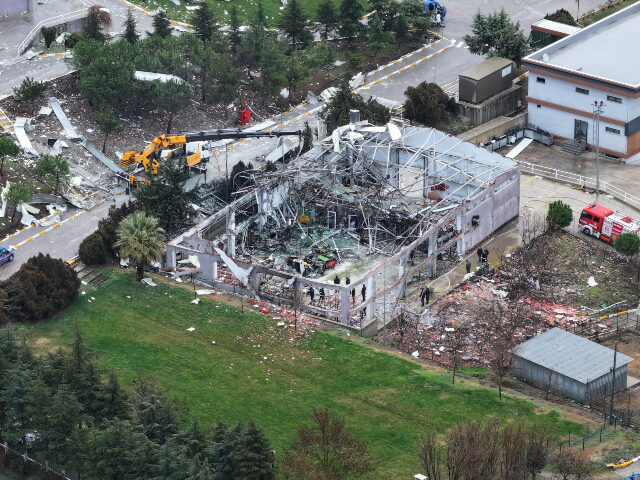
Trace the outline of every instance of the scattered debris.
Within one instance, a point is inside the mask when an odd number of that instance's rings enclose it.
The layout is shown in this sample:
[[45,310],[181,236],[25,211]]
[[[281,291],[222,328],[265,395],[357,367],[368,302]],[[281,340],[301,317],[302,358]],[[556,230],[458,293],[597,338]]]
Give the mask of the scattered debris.
[[143,284],[154,287],[158,285],[151,279],[152,278],[146,277],[141,280],[141,281]]

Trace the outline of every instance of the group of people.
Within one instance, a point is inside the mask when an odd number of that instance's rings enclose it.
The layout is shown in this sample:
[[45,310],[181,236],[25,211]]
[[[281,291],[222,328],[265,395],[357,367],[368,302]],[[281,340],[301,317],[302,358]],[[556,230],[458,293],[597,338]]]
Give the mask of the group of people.
[[[326,294],[325,289],[322,287],[318,289],[319,295],[319,304],[323,305],[326,298]],[[315,298],[315,290],[313,286],[309,286],[308,291],[309,298],[311,303],[313,303]],[[362,301],[364,302],[366,299],[366,287],[363,283],[361,290]],[[352,303],[355,304],[356,292],[356,288],[352,288],[351,291]],[[340,276],[336,275],[333,281],[334,285],[339,285],[341,282]],[[350,285],[351,281],[350,277],[348,275],[345,280],[346,285]]]
[[[478,248],[476,252],[478,257],[478,262],[480,267],[484,267],[488,265],[488,259],[489,253],[488,249]],[[466,268],[466,273],[470,273],[471,269],[471,261],[467,258],[465,266]]]

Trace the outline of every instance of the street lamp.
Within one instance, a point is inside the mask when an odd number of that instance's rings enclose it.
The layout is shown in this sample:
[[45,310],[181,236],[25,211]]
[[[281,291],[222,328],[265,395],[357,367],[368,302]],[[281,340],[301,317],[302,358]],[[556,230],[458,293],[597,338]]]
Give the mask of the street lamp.
[[604,104],[603,101],[594,101],[593,108],[593,112],[595,128],[594,133],[596,148],[596,154],[595,158],[596,168],[596,195],[600,195],[599,182],[599,169],[600,147],[599,136],[600,130],[599,126],[600,122],[600,115],[604,112],[603,108]]
[[577,4],[577,11],[576,22],[578,22],[579,18],[579,12],[580,0],[576,0]]

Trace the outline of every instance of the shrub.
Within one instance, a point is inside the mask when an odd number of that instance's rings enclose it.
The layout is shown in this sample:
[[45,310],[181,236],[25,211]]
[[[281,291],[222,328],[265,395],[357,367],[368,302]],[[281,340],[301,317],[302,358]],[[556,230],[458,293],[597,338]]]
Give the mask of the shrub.
[[81,243],[79,247],[78,254],[81,261],[86,265],[101,265],[106,263],[107,257],[105,245],[102,236],[97,232],[94,233],[85,238]]
[[6,298],[4,306],[9,319],[20,322],[30,322],[48,319],[68,307],[77,298],[80,281],[75,272],[62,260],[52,258],[48,255],[37,254],[39,256],[32,257],[13,275],[0,285],[0,289],[6,291]]
[[13,90],[15,94],[23,100],[32,101],[42,96],[47,87],[46,83],[36,81],[32,78],[27,76],[23,81],[19,88],[14,88]]
[[137,210],[137,206],[130,202],[124,204],[119,207],[111,206],[107,216],[98,223],[98,228],[97,232],[102,238],[106,254],[110,255],[113,258],[117,257],[118,253],[118,249],[114,245],[117,240],[117,230],[121,221],[130,214]]
[[548,224],[554,227],[558,228],[562,228],[566,227],[570,225],[572,220],[572,211],[570,206],[559,200],[550,203],[548,210],[547,219]]
[[56,27],[43,27],[41,30],[45,43],[45,47],[48,49],[51,45],[55,39],[57,34],[57,30]]
[[428,126],[433,127],[443,120],[447,118],[447,111],[455,109],[455,99],[452,105],[449,98],[437,84],[433,83],[422,82],[416,87],[408,87],[405,92],[406,99],[405,106],[405,115],[408,119],[421,122]]
[[68,48],[74,48],[77,43],[86,38],[84,32],[79,31],[81,32],[75,32],[69,35],[65,38],[65,47]]
[[543,18],[553,21],[573,26],[578,26],[578,25],[571,13],[565,9],[562,8],[552,13],[544,16],[546,17]]
[[640,238],[636,234],[630,233],[623,233],[615,239],[614,244],[614,248],[620,253],[626,256],[630,257],[637,254],[640,250]]

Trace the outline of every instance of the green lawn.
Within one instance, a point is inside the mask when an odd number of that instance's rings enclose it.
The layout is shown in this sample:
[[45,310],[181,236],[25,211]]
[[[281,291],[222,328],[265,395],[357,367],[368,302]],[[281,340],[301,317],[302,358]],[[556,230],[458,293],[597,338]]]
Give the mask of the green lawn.
[[187,405],[204,424],[211,424],[218,418],[228,422],[250,417],[263,427],[279,453],[288,445],[300,422],[307,420],[313,407],[327,407],[333,412],[346,417],[348,426],[367,442],[379,464],[374,479],[406,479],[417,472],[413,446],[423,430],[444,432],[453,424],[467,419],[497,415],[504,419],[527,419],[560,434],[579,431],[580,427],[560,419],[559,414],[523,400],[512,398],[499,402],[496,391],[461,381],[452,387],[450,376],[429,371],[397,357],[377,352],[340,335],[318,332],[307,338],[290,343],[287,333],[268,317],[251,312],[240,313],[239,309],[207,299],[198,305],[190,304],[193,292],[167,285],[147,287],[134,282],[130,274],[108,272],[113,278],[96,290],[82,287],[86,292],[60,317],[31,328],[28,333],[31,344],[42,351],[71,343],[76,321],[85,335],[89,348],[96,352],[98,364],[105,369],[115,369],[126,383],[137,375],[156,377],[162,386]]
[[[219,23],[225,25],[229,23],[229,15],[232,5],[236,6],[241,23],[248,25],[250,21],[254,17],[257,6],[257,0],[233,0],[229,1],[207,0],[215,13]],[[188,4],[181,0],[181,6],[177,6],[169,0],[132,0],[132,2],[154,12],[159,6],[165,9],[169,18],[188,22],[192,15],[192,12],[188,12],[185,7]],[[263,0],[263,6],[267,19],[267,23],[272,26],[277,26],[278,19],[281,12],[280,8],[282,4],[280,0]],[[306,0],[299,2],[303,10],[311,20],[314,20],[317,7],[321,0]],[[364,8],[364,13],[368,13],[368,5],[366,0],[359,0]],[[336,7],[340,4],[340,0],[334,0]]]

